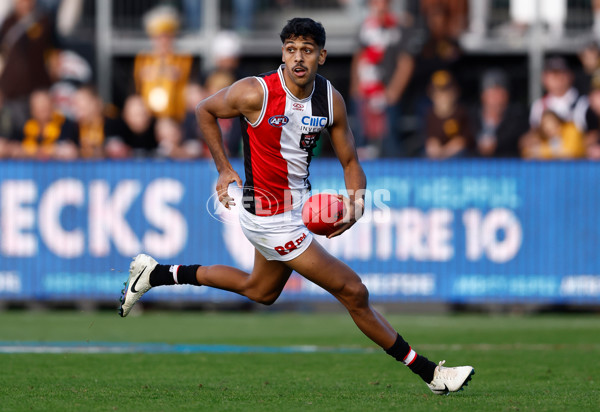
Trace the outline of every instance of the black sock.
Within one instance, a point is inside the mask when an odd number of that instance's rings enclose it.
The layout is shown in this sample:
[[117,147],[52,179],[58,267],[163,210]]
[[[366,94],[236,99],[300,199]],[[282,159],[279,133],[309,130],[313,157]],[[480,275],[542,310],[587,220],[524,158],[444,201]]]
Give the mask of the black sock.
[[177,279],[177,284],[188,284],[200,286],[200,284],[196,278],[196,272],[200,265],[164,265],[158,264],[150,275],[150,285],[153,286],[172,285],[176,284],[175,279]]
[[398,361],[402,362],[409,367],[413,373],[418,374],[426,383],[430,383],[433,379],[433,375],[436,365],[436,364],[430,361],[425,357],[417,354],[403,338],[398,334],[395,342],[390,348],[386,350],[386,353],[393,357]]
[[175,283],[173,276],[169,269],[170,269],[171,265],[166,265],[158,264],[151,273],[149,281],[152,287],[166,285],[174,285]]
[[178,284],[189,284],[197,286],[201,286],[197,279],[196,276],[197,269],[202,265],[180,265],[177,271],[177,278]]
[[434,371],[437,365],[429,360],[425,357],[417,354],[415,359],[412,363],[408,365],[412,372],[419,375],[425,382],[429,384],[433,379]]
[[386,350],[387,354],[393,357],[398,361],[402,362],[406,357],[409,353],[411,349],[410,345],[398,334],[395,342],[392,347]]

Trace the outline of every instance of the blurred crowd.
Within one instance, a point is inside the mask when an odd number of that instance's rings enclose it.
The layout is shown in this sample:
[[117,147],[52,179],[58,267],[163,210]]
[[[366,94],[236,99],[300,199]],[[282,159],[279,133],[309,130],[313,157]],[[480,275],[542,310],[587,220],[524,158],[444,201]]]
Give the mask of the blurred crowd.
[[[578,53],[580,65],[573,69],[564,57],[548,56],[544,63],[542,81],[545,94],[528,108],[512,97],[510,75],[500,67],[487,67],[478,82],[478,100],[472,104],[465,104],[461,97],[464,81],[459,63],[464,55],[458,38],[467,28],[469,2],[465,0],[423,0],[419,2],[421,22],[417,22],[411,14],[398,15],[394,13],[389,0],[369,0],[369,14],[360,27],[358,42],[360,46],[353,59],[351,94],[354,104],[360,155],[364,158],[404,155],[402,133],[403,112],[409,107],[416,118],[417,154],[432,159],[468,157],[519,157],[533,159],[599,159],[600,73],[600,55],[598,44],[591,42]],[[530,14],[530,10],[524,10],[522,2],[511,2],[511,11],[515,16],[511,25],[522,30],[530,23],[522,16]],[[564,27],[552,20],[547,33],[561,32]],[[549,1],[542,4],[554,7],[562,1]]]
[[[499,67],[488,67],[478,80],[477,103],[467,105],[461,97],[467,83],[459,66],[464,54],[458,38],[465,32],[477,30],[477,20],[473,18],[472,2],[465,0],[413,0],[402,13],[396,13],[391,0],[367,0],[368,14],[357,30],[357,48],[351,63],[347,98],[359,155],[363,160],[384,157],[418,156],[436,159],[467,157],[519,157],[533,159],[600,159],[600,49],[594,41],[578,52],[579,64],[574,68],[562,56],[548,56],[544,63],[542,79],[545,94],[529,107],[512,97],[513,88],[511,74]],[[143,22],[152,49],[138,53],[127,79],[126,95],[119,107],[103,100],[94,85],[94,73],[88,61],[80,55],[61,46],[59,39],[71,33],[81,9],[82,0],[12,0],[0,7],[0,66],[0,159],[120,159],[144,157],[179,159],[210,157],[195,120],[194,108],[199,101],[247,75],[239,61],[242,54],[240,32],[222,31],[213,40],[209,68],[200,69],[192,55],[178,52],[174,45],[182,23],[193,28],[199,21],[188,21],[193,12],[184,13],[183,20],[177,10],[169,6],[157,6],[144,15]],[[227,154],[234,157],[242,154],[239,119],[220,119]],[[527,27],[526,9],[515,11],[515,28]],[[405,118],[414,119],[409,140]],[[242,34],[249,24],[239,12]],[[561,29],[552,20],[548,27],[553,31]],[[233,2],[240,8],[247,2]],[[195,2],[184,2],[191,8]],[[325,147],[320,154],[329,154]]]
[[[112,102],[104,102],[95,87],[91,65],[75,52],[57,47],[58,14],[40,0],[15,0],[0,28],[0,48],[2,52],[2,66],[0,70],[0,158],[46,160],[101,159],[105,158],[118,159],[145,157],[183,159],[192,159],[210,155],[202,141],[194,116],[195,105],[205,97],[229,85],[242,76],[239,66],[240,40],[234,32],[222,32],[214,40],[212,53],[214,64],[210,70],[200,73],[191,55],[176,52],[174,42],[180,27],[180,17],[175,9],[169,6],[159,6],[146,13],[143,19],[144,27],[152,43],[151,50],[141,52],[135,57],[134,66],[124,88],[127,93],[121,108],[117,108]],[[241,140],[239,124],[237,120],[222,120],[221,125],[230,155],[238,156]],[[59,6],[77,6],[77,0],[63,0]]]

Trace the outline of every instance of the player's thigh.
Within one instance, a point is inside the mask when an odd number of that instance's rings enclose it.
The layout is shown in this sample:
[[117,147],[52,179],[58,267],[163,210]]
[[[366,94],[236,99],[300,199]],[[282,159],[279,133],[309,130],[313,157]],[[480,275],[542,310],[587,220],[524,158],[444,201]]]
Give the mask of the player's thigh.
[[290,261],[286,262],[288,266],[309,280],[333,294],[341,291],[346,287],[350,285],[361,283],[360,277],[347,265],[327,252],[318,242],[313,241],[304,253]]
[[267,260],[259,251],[255,249],[255,256],[253,269],[248,280],[248,288],[252,288],[265,293],[272,293],[276,291],[281,292],[291,274],[292,269],[283,262],[274,260]]

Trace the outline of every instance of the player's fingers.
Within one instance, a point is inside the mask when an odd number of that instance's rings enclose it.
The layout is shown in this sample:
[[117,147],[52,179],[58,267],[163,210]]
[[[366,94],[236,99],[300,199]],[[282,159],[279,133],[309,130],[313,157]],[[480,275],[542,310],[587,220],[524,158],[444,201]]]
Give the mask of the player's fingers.
[[234,199],[229,196],[226,196],[221,199],[220,200],[221,204],[228,209],[230,209],[230,206],[235,206],[235,204]]
[[339,230],[331,234],[327,235],[327,238],[330,239],[336,237],[340,235],[345,231],[343,230]]
[[340,226],[340,228],[331,234],[326,237],[329,238],[329,239],[340,235],[350,228],[353,224],[352,222],[335,222],[337,223],[333,225],[336,227]]
[[223,186],[219,184],[218,183],[217,188],[218,198],[220,203],[225,207],[230,210],[230,206],[235,206],[234,199],[228,195],[227,186]]

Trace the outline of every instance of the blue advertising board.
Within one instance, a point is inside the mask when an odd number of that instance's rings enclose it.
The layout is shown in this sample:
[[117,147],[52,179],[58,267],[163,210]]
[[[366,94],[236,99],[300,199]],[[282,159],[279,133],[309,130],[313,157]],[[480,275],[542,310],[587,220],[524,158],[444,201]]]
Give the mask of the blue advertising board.
[[[319,242],[359,273],[375,301],[600,303],[600,264],[597,251],[600,244],[600,194],[597,188],[600,177],[600,165],[589,162],[462,161],[450,162],[382,160],[363,163],[368,180],[365,215],[353,228],[340,237],[330,240],[317,236]],[[125,162],[3,162],[0,171],[0,300],[117,300],[132,256],[144,251],[165,263],[230,265],[250,270],[255,252],[238,227],[237,210],[227,211],[215,199],[216,172],[211,161],[177,162],[148,160]],[[229,301],[243,299],[237,295],[205,287],[177,286],[152,289],[143,299],[174,300]],[[312,192],[343,192],[344,182],[339,161],[315,159],[311,164]],[[299,276],[293,274],[280,300],[312,300],[331,299],[325,292]],[[241,161],[233,164],[243,177]]]

